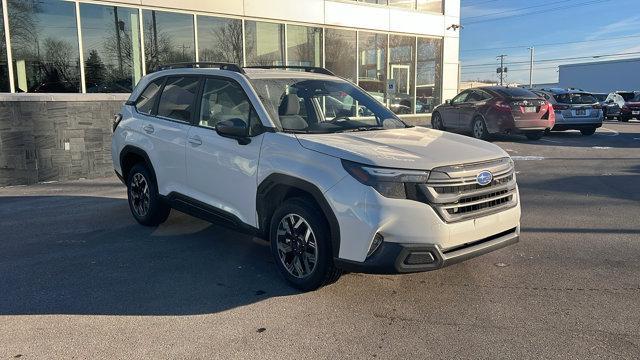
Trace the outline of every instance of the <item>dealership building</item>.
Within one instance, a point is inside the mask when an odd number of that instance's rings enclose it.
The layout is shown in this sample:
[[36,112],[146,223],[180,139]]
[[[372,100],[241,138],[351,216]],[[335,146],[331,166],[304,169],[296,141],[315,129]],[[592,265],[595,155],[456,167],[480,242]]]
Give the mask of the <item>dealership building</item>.
[[2,0],[0,26],[0,186],[111,175],[110,138],[111,120],[142,76],[155,70],[162,64],[188,62],[228,62],[243,65],[296,65],[325,67],[333,72],[358,84],[411,124],[425,123],[434,106],[455,95],[458,89],[460,0],[114,0],[110,1],[22,0]]

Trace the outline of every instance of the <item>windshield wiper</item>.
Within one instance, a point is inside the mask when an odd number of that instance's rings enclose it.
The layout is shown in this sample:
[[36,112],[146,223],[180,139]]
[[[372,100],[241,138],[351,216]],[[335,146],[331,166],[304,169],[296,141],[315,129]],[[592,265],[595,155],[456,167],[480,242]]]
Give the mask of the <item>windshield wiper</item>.
[[366,127],[362,127],[345,129],[344,129],[336,131],[337,132],[353,132],[366,131],[385,130],[385,128],[384,127],[376,126],[370,126]]

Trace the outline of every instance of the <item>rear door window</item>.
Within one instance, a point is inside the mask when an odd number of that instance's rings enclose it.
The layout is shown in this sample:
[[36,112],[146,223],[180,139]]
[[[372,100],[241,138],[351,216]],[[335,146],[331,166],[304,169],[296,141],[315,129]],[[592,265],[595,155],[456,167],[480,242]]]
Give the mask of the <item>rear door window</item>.
[[135,107],[137,111],[143,114],[151,115],[153,110],[161,88],[166,78],[162,78],[154,81],[149,84],[138,98],[135,103]]
[[194,105],[199,83],[199,78],[195,77],[168,77],[160,98],[160,102],[158,108],[158,116],[178,121],[189,122],[193,115]]

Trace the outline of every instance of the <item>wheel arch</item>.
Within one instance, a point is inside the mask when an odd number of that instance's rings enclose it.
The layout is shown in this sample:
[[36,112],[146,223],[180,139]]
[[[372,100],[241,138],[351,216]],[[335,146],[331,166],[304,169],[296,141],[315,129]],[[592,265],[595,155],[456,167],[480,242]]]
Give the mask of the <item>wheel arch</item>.
[[293,176],[277,173],[270,175],[261,182],[257,189],[256,204],[256,209],[258,217],[258,226],[263,236],[268,239],[269,223],[278,205],[284,200],[295,197],[307,197],[314,201],[322,212],[329,226],[331,238],[332,253],[334,258],[338,257],[340,246],[340,230],[338,221],[331,207],[324,196],[321,190],[315,185],[305,180]]
[[135,164],[142,162],[147,166],[153,177],[156,181],[156,174],[151,161],[147,153],[142,149],[138,147],[130,145],[126,145],[120,153],[120,163],[122,174],[122,178],[126,180],[128,176],[128,173]]

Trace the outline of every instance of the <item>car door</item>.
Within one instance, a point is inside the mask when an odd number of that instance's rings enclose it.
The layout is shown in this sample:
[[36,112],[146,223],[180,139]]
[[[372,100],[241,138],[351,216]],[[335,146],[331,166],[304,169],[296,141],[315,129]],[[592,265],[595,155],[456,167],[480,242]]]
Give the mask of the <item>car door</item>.
[[[142,125],[141,130],[148,142],[147,152],[155,172],[159,191],[163,196],[173,192],[180,192],[184,190],[186,183],[185,150],[187,135],[189,130],[198,88],[198,78],[187,76],[170,76],[163,79],[159,99],[148,113],[141,112]],[[158,82],[153,86],[159,86]]]
[[[263,135],[254,129],[261,129],[261,123],[245,91],[239,83],[232,79],[221,77],[207,77],[203,80],[198,115],[188,135],[188,143],[186,153],[187,179],[189,186],[188,196],[194,198],[210,207],[226,220],[234,222],[239,220],[246,224],[257,226],[256,209],[257,169]],[[247,141],[221,136],[215,130],[216,124],[225,120],[241,121],[247,126]]]
[[478,108],[484,104],[490,97],[489,95],[480,90],[471,90],[464,101],[458,105],[459,109],[459,127],[465,129],[470,129],[474,116],[478,112]]
[[442,115],[443,125],[447,128],[457,128],[460,126],[459,121],[460,111],[460,107],[470,93],[470,90],[465,90],[453,98],[450,102],[445,111]]

